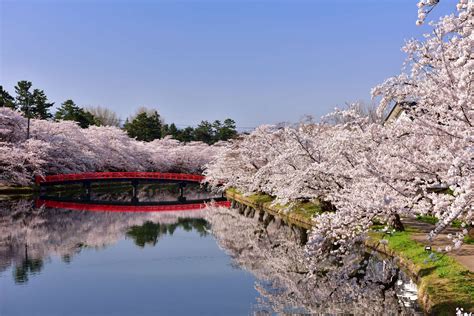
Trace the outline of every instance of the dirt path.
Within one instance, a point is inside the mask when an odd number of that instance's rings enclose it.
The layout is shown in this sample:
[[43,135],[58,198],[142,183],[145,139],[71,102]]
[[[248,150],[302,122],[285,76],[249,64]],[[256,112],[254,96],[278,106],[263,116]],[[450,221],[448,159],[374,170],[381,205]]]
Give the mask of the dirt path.
[[[454,258],[461,264],[466,267],[472,272],[474,272],[474,245],[470,244],[463,244],[461,248],[456,250],[453,250],[447,254]],[[414,219],[406,218],[402,220],[403,224],[409,227],[414,228],[420,231],[419,233],[412,233],[412,239],[423,244],[428,245],[427,235],[434,227],[434,225],[428,223],[420,222]],[[442,234],[438,235],[436,239],[431,243],[433,250],[437,250],[438,246],[444,249],[445,246],[452,246],[453,244],[451,240],[446,237],[449,233],[453,234],[460,230],[459,229],[450,227],[445,230]]]

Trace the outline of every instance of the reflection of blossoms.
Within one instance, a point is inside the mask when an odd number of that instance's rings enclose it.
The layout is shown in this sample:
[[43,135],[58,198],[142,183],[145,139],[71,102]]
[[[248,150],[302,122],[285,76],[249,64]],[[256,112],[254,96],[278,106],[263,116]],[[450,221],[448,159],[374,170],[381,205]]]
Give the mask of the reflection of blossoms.
[[465,312],[463,308],[461,308],[457,307],[456,310],[456,316],[470,316],[474,315],[473,313],[469,312]]
[[57,209],[33,208],[33,203],[29,200],[20,200],[18,201],[6,201],[0,202],[0,271],[7,269],[11,264],[20,267],[26,260],[42,260],[52,256],[60,256],[66,261],[70,260],[73,255],[85,248],[102,248],[114,244],[126,234],[130,227],[143,225],[145,223],[176,224],[183,218],[202,218],[202,211],[196,211],[129,213],[105,212],[73,211]]
[[355,249],[340,262],[332,262],[330,258],[318,261],[305,256],[305,247],[298,243],[292,227],[287,226],[280,220],[267,215],[259,223],[258,214],[246,218],[233,209],[211,208],[206,211],[206,219],[210,222],[212,231],[221,247],[232,257],[236,265],[248,270],[258,278],[255,287],[261,297],[254,308],[256,313],[262,312],[291,313],[338,313],[367,314],[368,309],[374,314],[380,314],[389,310],[396,314],[414,314],[413,301],[417,295],[404,295],[410,299],[403,298],[402,288],[406,285],[406,277],[389,261],[383,261],[368,253],[361,247]]

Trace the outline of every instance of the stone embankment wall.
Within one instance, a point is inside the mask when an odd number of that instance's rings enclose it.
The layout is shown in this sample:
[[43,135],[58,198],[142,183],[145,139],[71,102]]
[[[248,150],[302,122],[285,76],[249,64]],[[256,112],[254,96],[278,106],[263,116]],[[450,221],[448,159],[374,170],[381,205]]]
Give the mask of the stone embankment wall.
[[[460,297],[459,292],[455,291],[444,290],[441,288],[456,288],[456,284],[449,284],[450,280],[436,277],[433,277],[436,271],[432,271],[429,276],[425,274],[425,269],[421,269],[419,264],[412,261],[405,253],[397,251],[380,242],[380,236],[374,235],[367,239],[366,246],[384,255],[397,258],[401,267],[409,272],[418,285],[418,300],[420,304],[429,315],[447,315],[452,314],[457,306],[464,306],[467,311],[474,312],[474,296],[471,300],[463,294],[463,298]],[[268,201],[264,202],[257,202],[253,199],[240,194],[234,190],[228,190],[226,193],[227,199],[231,201],[231,207],[236,208],[241,215],[249,217],[258,216],[259,221],[266,225],[276,218],[278,218],[291,227],[298,241],[304,244],[308,239],[308,232],[312,227],[312,220],[310,216],[302,216],[301,213],[292,211],[275,205]],[[466,278],[472,280],[472,275],[466,275]],[[469,270],[465,272],[469,274]]]

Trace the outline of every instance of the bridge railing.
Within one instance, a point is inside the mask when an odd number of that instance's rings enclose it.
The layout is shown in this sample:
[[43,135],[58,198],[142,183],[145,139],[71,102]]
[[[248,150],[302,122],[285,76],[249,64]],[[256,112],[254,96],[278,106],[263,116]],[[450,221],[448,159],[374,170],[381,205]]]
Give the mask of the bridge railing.
[[35,176],[35,183],[39,185],[51,183],[60,183],[80,181],[108,180],[113,179],[121,179],[166,180],[182,181],[201,182],[205,177],[201,175],[178,173],[143,172],[88,172],[90,173],[67,174],[40,176]]

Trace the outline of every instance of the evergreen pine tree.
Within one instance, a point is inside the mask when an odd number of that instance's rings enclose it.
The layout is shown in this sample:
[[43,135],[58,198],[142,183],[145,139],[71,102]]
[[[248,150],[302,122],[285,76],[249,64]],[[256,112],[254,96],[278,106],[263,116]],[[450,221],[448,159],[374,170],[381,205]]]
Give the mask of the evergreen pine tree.
[[226,141],[233,138],[237,135],[236,124],[235,126],[235,121],[229,118],[228,117],[225,121],[224,119],[224,123],[220,128],[220,129],[216,131],[216,138],[217,140]]
[[13,97],[7,92],[9,91],[4,90],[3,86],[0,85],[0,107],[7,107],[12,109],[16,109],[16,105],[14,101],[15,101]]
[[168,130],[168,135],[170,135],[175,139],[177,139],[179,131],[175,124],[173,123],[169,125]]
[[129,136],[138,140],[145,141],[150,141],[161,138],[162,134],[162,124],[160,116],[157,111],[153,111],[141,110],[135,117],[130,120],[127,119],[124,125],[125,130]]
[[54,104],[54,102],[48,102],[48,100],[43,90],[35,89],[34,89],[32,97],[33,103],[33,105],[31,109],[32,114],[34,118],[43,119],[47,119],[52,118],[53,115],[50,113],[50,109]]
[[31,109],[33,101],[32,94],[29,90],[31,89],[32,83],[28,81],[19,81],[15,87],[15,91],[16,95],[15,99],[17,107],[24,113],[25,117],[29,117],[30,118],[32,117],[32,113]]
[[49,102],[43,90],[38,89],[34,89],[34,92],[29,92],[33,84],[29,81],[22,80],[24,81],[19,81],[15,87],[16,97],[16,105],[25,116],[31,118],[44,119],[48,119],[52,117],[52,115],[49,111],[54,104],[55,103]]
[[[201,121],[201,122],[194,130],[193,135],[194,140],[199,141],[206,142],[204,143],[210,144],[214,143],[215,137],[214,128],[213,124],[212,124],[207,121]],[[215,126],[216,122],[214,122]]]
[[71,100],[66,100],[57,111],[55,114],[55,120],[69,120],[74,121],[78,123],[80,127],[85,128],[89,127],[90,125],[94,125],[96,121],[94,117],[91,113],[86,111],[82,108],[78,106]]

